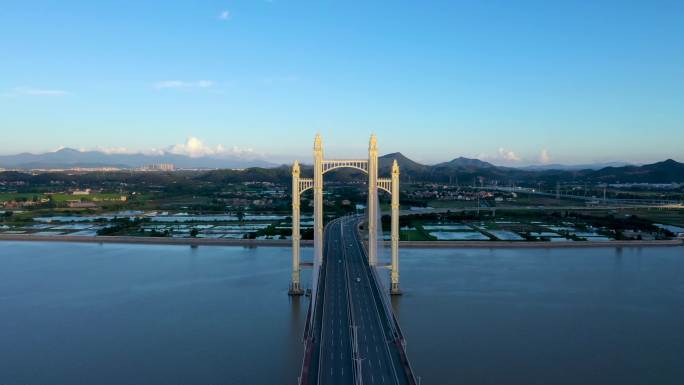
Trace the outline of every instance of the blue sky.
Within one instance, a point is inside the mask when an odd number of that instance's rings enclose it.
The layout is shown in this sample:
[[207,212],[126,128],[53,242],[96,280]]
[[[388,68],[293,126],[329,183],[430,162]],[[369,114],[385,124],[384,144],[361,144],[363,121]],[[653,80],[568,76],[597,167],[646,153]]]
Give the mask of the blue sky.
[[684,161],[684,1],[437,1],[425,2],[244,0],[192,2],[88,1],[3,1],[0,10],[0,153],[43,152],[63,146],[114,151],[147,151],[174,148],[194,154],[252,153],[280,160],[309,158],[314,133],[321,132],[328,155],[342,157],[363,155],[371,132],[377,133],[381,152],[398,151],[423,162],[436,162],[460,156],[479,157],[499,164],[574,163],[614,160],[645,162],[673,158]]

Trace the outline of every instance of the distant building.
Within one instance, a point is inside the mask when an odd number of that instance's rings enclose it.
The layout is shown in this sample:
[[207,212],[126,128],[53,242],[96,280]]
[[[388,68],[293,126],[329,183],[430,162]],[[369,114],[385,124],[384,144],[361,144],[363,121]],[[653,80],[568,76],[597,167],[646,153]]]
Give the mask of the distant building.
[[144,171],[174,171],[175,169],[175,165],[171,163],[159,163],[157,164],[152,164],[143,166],[142,169]]
[[38,202],[37,202],[29,200],[25,201],[9,201],[3,202],[3,207],[7,209],[11,209],[24,208],[32,207],[38,204]]
[[72,195],[90,195],[91,191],[91,189],[87,188],[89,189],[81,190],[76,190],[72,192]]
[[67,201],[67,204],[69,208],[94,208],[98,206],[95,203],[91,202],[71,201]]

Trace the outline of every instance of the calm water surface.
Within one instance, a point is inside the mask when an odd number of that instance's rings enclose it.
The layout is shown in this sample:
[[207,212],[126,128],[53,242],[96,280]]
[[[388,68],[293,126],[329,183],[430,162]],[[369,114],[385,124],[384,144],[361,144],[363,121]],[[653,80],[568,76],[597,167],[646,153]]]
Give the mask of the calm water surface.
[[395,303],[408,341],[408,352],[418,374],[422,376],[425,384],[527,385],[534,384],[642,384],[684,384],[684,247],[668,248],[617,249],[609,248],[581,249],[472,249],[450,250],[402,250],[402,280],[407,293]]
[[193,249],[185,246],[116,245],[53,243],[22,243],[0,242],[0,385],[63,384],[282,384],[295,383],[300,370],[302,350],[301,338],[308,302],[293,300],[286,295],[290,272],[290,249],[284,248],[201,247]]
[[[0,242],[0,384],[295,384],[301,361],[301,336],[308,300],[294,301],[286,295],[290,272],[289,248],[198,247],[134,245]],[[406,294],[395,301],[414,367],[425,384],[684,384],[684,248],[598,249],[523,249],[402,250],[402,283]]]

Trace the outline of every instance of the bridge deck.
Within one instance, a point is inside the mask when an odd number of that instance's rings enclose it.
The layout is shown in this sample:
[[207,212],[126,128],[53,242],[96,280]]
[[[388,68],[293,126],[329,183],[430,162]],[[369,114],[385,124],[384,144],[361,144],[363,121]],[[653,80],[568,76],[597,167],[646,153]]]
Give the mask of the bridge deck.
[[383,296],[383,291],[373,269],[369,267],[356,227],[360,219],[353,217],[335,220],[326,226],[324,237],[325,241],[324,261],[319,278],[319,287],[313,302],[313,313],[308,328],[310,332],[301,380],[301,384],[389,384],[414,385],[415,381],[403,349],[402,337],[390,308]]

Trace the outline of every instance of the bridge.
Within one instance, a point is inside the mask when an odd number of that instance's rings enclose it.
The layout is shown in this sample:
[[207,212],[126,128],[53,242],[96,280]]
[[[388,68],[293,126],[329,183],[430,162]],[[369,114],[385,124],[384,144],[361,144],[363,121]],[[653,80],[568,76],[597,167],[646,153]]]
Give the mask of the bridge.
[[391,263],[387,266],[390,270],[391,283],[390,292],[394,294],[400,294],[399,283],[399,174],[399,167],[395,159],[393,163],[391,178],[378,178],[378,153],[376,136],[372,134],[369,142],[368,159],[352,159],[336,160],[324,159],[321,135],[316,135],[314,142],[313,159],[313,178],[305,178],[301,176],[301,169],[298,161],[294,162],[292,169],[292,274],[289,295],[302,295],[304,292],[300,284],[301,267],[308,267],[301,262],[300,253],[300,206],[301,194],[310,189],[313,190],[314,210],[314,245],[313,268],[314,275],[313,290],[315,291],[317,283],[317,276],[323,261],[323,230],[324,226],[323,207],[323,177],[326,172],[341,168],[352,168],[362,171],[368,175],[368,191],[366,215],[367,221],[367,240],[368,262],[371,266],[378,266],[377,246],[378,242],[378,233],[382,234],[382,228],[377,228],[380,221],[378,209],[378,189],[391,194]]
[[[289,295],[300,295],[304,292],[300,284],[301,268],[308,266],[300,261],[299,202],[301,193],[309,189],[314,191],[314,253],[312,267],[311,297],[304,334],[304,353],[299,385],[320,384],[381,384],[416,385],[416,380],[406,354],[406,342],[389,300],[389,294],[400,294],[398,264],[399,166],[394,161],[391,179],[378,178],[377,143],[375,136],[371,136],[368,160],[323,160],[321,137],[317,135],[314,144],[314,177],[310,179],[301,177],[298,161],[293,164],[293,213],[292,217],[293,233],[292,279]],[[366,216],[351,216],[335,219],[323,226],[322,198],[323,174],[328,171],[343,167],[361,170],[368,174],[368,203]],[[387,265],[379,264],[377,252],[378,232],[382,233],[377,201],[378,188],[387,192],[392,196],[391,245],[391,263]],[[390,269],[390,288],[384,288],[381,275]],[[364,222],[368,231],[365,244],[360,229]]]

